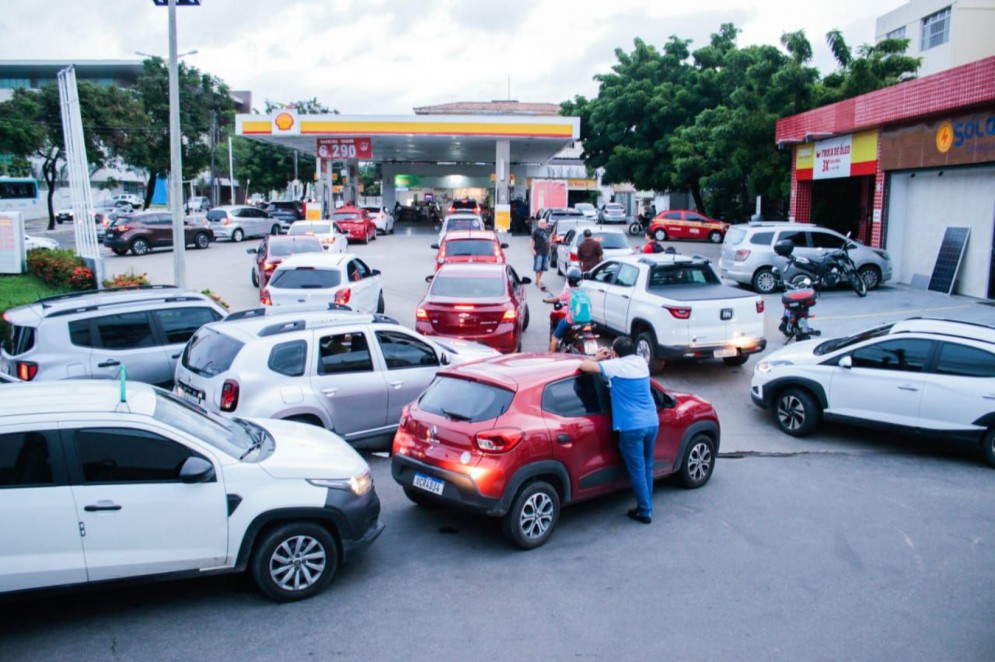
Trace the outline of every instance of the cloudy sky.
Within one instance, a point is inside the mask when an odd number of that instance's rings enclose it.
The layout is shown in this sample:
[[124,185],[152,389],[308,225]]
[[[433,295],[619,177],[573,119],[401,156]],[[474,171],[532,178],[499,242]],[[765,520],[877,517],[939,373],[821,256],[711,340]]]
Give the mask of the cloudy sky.
[[[265,99],[281,102],[314,97],[346,114],[409,114],[413,107],[455,101],[507,99],[509,74],[512,99],[558,102],[578,94],[593,96],[597,91],[592,75],[610,70],[616,46],[630,51],[635,36],[660,46],[672,33],[702,46],[722,22],[732,22],[741,29],[740,44],[778,43],[782,32],[804,29],[815,49],[815,64],[825,73],[833,68],[823,35],[832,28],[841,29],[851,46],[873,41],[875,18],[903,4],[905,0],[834,0],[830,2],[705,0],[678,3],[661,0],[202,0],[202,7],[178,8],[179,49],[200,51],[187,59],[192,65],[223,78],[233,89],[252,89],[254,105],[261,108]],[[167,9],[154,7],[152,0],[0,0],[0,59],[136,59],[135,50],[167,55]]]

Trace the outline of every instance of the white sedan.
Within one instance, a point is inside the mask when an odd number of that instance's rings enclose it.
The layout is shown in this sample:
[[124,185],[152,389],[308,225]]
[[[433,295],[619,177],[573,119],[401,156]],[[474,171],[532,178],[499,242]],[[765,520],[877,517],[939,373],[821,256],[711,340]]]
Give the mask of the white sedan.
[[263,304],[275,306],[320,303],[332,303],[346,306],[355,311],[370,313],[382,313],[384,309],[381,272],[371,268],[354,254],[305,253],[291,256],[280,263],[259,296]]
[[374,206],[364,206],[363,208],[368,212],[373,219],[376,226],[376,231],[380,234],[386,235],[394,233],[395,220],[393,214],[385,208]]
[[318,238],[326,252],[333,253],[346,253],[349,233],[344,232],[337,224],[330,220],[304,220],[296,221],[289,227],[288,236],[314,236]]
[[58,242],[52,239],[25,234],[24,236],[25,242],[25,250],[42,249],[54,250],[59,248]]
[[577,248],[584,239],[584,231],[589,228],[592,232],[592,238],[601,243],[604,255],[603,260],[630,255],[635,251],[629,244],[628,238],[624,230],[617,228],[604,227],[590,228],[580,227],[568,231],[562,242],[556,246],[557,255],[556,266],[557,273],[564,274],[572,266],[579,266]]

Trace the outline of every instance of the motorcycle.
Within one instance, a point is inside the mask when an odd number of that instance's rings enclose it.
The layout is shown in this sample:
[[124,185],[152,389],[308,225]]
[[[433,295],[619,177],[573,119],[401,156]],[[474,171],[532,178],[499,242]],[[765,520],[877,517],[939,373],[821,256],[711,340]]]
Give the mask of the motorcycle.
[[[573,324],[559,341],[557,349],[557,353],[564,353],[582,355],[594,357],[598,350],[598,336],[594,334],[592,324]],[[561,302],[553,303],[553,309],[550,313],[550,329],[549,333],[551,339],[559,321],[566,317],[566,312]]]
[[863,297],[867,294],[866,284],[859,274],[855,264],[849,254],[849,250],[853,247],[848,237],[840,249],[829,252],[817,259],[793,256],[794,244],[788,240],[779,241],[774,247],[775,252],[789,261],[784,271],[785,275],[790,270],[797,271],[789,278],[781,278],[798,286],[804,280],[808,280],[816,290],[833,287],[847,282],[858,296]]
[[784,309],[778,329],[787,338],[785,345],[793,339],[800,341],[808,340],[812,337],[821,335],[821,331],[812,328],[809,321],[814,315],[810,315],[810,309],[815,306],[817,296],[815,290],[811,288],[810,284],[801,279],[795,283],[784,283],[785,289],[781,299]]
[[628,228],[629,234],[633,236],[641,236],[645,234],[648,229],[653,217],[648,211],[645,211],[637,217],[637,220],[630,224]]

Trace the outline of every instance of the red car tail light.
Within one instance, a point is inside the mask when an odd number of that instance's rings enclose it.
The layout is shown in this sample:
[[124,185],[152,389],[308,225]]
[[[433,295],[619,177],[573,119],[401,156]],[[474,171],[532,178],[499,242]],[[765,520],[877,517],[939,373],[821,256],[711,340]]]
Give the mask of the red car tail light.
[[260,300],[261,304],[269,306],[273,304],[270,294],[267,288],[264,288],[260,294]]
[[691,307],[672,307],[664,306],[671,314],[674,318],[684,320],[689,319],[692,311]]
[[125,233],[131,230],[132,228],[131,226],[127,225],[120,225],[115,227],[116,230],[120,233]]
[[514,306],[505,311],[502,318],[502,322],[513,321],[517,320],[517,310]]
[[428,316],[427,312],[425,308],[419,307],[416,311],[416,319],[427,320]]
[[476,434],[475,439],[477,447],[482,451],[492,453],[501,453],[509,451],[513,448],[521,441],[524,436],[524,432],[520,429],[512,428],[497,428],[491,430],[483,431]]
[[340,305],[347,305],[351,298],[351,288],[342,288],[335,293],[334,299],[334,303]]
[[764,300],[760,299],[756,301],[756,311],[761,314],[765,311]]
[[277,265],[274,263],[269,262],[265,262],[263,266],[263,270],[267,272],[269,272],[273,270]]
[[456,305],[455,304],[454,309],[458,311],[472,311],[476,308],[472,305]]
[[223,222],[223,225],[228,225],[230,224],[230,220],[227,215],[226,215]]
[[16,371],[18,378],[24,381],[31,381],[37,374],[38,370],[38,366],[35,362],[18,361],[16,365]]
[[570,251],[568,260],[574,262],[578,261],[578,257],[576,252],[571,252]]
[[746,260],[749,256],[751,252],[749,249],[741,249],[736,251],[734,260],[738,262],[742,262]]
[[223,382],[220,404],[221,411],[232,412],[237,408],[239,396],[239,386],[236,380],[227,379]]

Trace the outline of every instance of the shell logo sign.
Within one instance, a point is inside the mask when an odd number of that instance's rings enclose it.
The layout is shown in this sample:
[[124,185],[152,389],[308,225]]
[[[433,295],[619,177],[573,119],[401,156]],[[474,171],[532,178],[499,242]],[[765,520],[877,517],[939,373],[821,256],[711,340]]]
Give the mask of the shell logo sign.
[[288,110],[282,110],[273,119],[273,124],[272,133],[286,135],[300,135],[300,124],[296,112]]
[[277,115],[274,121],[277,128],[282,131],[286,131],[292,128],[295,122],[293,117],[291,114],[284,112]]
[[939,152],[944,153],[949,151],[953,145],[954,139],[954,129],[952,123],[948,121],[944,121],[939,126],[936,133],[936,146]]

